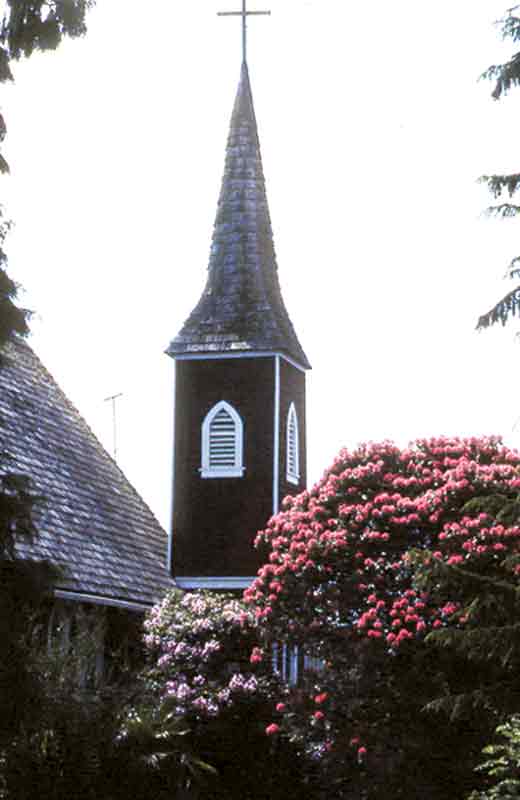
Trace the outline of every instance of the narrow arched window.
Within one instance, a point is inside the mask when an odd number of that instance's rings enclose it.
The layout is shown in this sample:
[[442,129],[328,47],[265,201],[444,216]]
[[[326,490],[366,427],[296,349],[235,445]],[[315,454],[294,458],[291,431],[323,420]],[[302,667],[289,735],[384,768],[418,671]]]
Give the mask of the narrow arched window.
[[241,477],[244,471],[243,462],[243,421],[235,409],[225,401],[220,401],[207,413],[202,426],[202,454],[201,477],[206,478],[231,477]]
[[286,473],[287,481],[297,485],[300,479],[299,450],[299,441],[298,420],[294,403],[291,403],[289,410],[287,419],[286,442],[287,447],[286,458]]

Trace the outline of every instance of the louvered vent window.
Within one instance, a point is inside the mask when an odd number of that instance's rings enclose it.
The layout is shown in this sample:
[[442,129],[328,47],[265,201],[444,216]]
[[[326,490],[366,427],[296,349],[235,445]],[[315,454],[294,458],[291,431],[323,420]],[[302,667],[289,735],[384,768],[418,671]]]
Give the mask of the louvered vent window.
[[300,479],[299,458],[299,442],[298,421],[294,403],[291,403],[287,419],[287,429],[286,433],[287,441],[286,467],[287,473],[287,480],[292,483],[297,485]]
[[243,473],[243,424],[241,418],[234,408],[225,401],[221,401],[209,411],[204,420],[202,428],[202,459],[201,474],[203,478],[234,477],[240,477]]
[[209,460],[210,468],[229,467],[235,467],[235,422],[227,411],[222,408],[214,417],[210,425]]

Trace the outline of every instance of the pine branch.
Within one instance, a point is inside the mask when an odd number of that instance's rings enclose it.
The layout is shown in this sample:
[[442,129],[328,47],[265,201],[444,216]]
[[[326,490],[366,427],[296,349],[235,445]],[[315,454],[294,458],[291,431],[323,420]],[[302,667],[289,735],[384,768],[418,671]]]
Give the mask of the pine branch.
[[498,662],[504,669],[511,666],[513,662],[517,662],[520,648],[520,622],[508,625],[470,628],[466,629],[448,628],[431,632],[427,637],[427,641],[439,647],[456,652],[473,662]]
[[520,256],[518,256],[513,258],[508,267],[506,272],[505,277],[510,278],[515,278],[520,277]]
[[442,712],[449,713],[451,723],[459,718],[469,709],[473,709],[484,708],[489,711],[489,703],[487,695],[482,690],[478,689],[471,692],[455,694],[448,694],[440,698],[437,698],[426,705],[423,710],[438,713]]
[[514,87],[520,85],[520,53],[514,55],[510,61],[500,65],[492,65],[479,77],[482,79],[493,80],[496,82],[492,95],[493,99],[498,100],[501,96],[506,94]]
[[520,286],[517,286],[497,303],[486,313],[479,317],[476,328],[478,330],[485,329],[498,322],[505,325],[511,317],[513,317],[518,313],[520,305]]
[[494,216],[504,218],[512,218],[520,213],[520,206],[510,203],[506,202],[496,205],[490,206],[485,209],[484,213],[489,216]]
[[520,173],[505,175],[483,175],[478,179],[479,183],[485,183],[495,199],[501,196],[503,191],[507,190],[511,198],[520,186]]
[[502,28],[501,33],[502,39],[510,38],[514,42],[520,41],[520,17],[514,15],[514,12],[520,10],[520,5],[516,5],[508,9],[508,16],[502,20]]
[[466,567],[455,564],[449,564],[439,559],[434,558],[430,551],[413,549],[407,553],[407,562],[416,569],[416,582],[422,589],[429,580],[437,585],[439,580],[450,581],[459,585],[467,585],[469,581],[474,584],[474,591],[477,595],[490,588],[493,592],[500,591],[510,598],[516,600],[520,595],[520,587],[509,581],[492,577],[472,571]]

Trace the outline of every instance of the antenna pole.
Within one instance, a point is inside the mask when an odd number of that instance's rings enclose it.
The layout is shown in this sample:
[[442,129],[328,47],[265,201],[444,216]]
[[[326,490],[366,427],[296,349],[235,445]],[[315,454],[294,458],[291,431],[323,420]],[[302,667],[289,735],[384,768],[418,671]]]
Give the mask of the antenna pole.
[[113,457],[116,462],[117,460],[117,432],[116,409],[116,400],[123,395],[122,393],[118,393],[104,399],[104,402],[112,402],[112,412],[113,434]]

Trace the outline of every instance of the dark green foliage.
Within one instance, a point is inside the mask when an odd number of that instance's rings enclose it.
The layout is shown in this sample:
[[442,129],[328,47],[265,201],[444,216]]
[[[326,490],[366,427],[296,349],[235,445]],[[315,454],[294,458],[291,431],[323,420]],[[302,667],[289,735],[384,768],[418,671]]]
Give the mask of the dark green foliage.
[[[88,9],[93,6],[95,0],[7,0],[2,5],[0,13],[0,84],[13,79],[9,62],[24,57],[29,57],[33,52],[47,50],[56,48],[63,37],[75,37],[83,35],[86,31],[85,17]],[[4,241],[10,225],[5,220],[0,206],[0,349],[13,333],[24,335],[28,332],[27,322],[28,312],[15,306],[17,285],[6,275],[7,258],[4,249]],[[9,165],[0,152],[0,174],[9,173]],[[3,117],[0,113],[0,143],[4,140],[6,133],[6,125]]]
[[4,792],[5,800],[33,800],[35,796],[43,800],[126,800],[158,800],[175,797],[177,774],[175,770],[159,770],[144,758],[142,750],[136,742],[123,739],[119,735],[121,707],[127,698],[116,690],[96,694],[76,691],[60,691],[57,686],[43,685],[44,695],[35,711],[34,720],[28,722],[13,740],[6,752],[3,771]]
[[[432,632],[426,642],[460,660],[465,677],[463,684],[459,685],[449,681],[445,684],[443,694],[430,701],[429,709],[447,711],[453,720],[464,708],[478,708],[480,728],[489,736],[496,723],[512,712],[520,711],[520,589],[514,573],[519,557],[506,557],[486,572],[476,572],[462,565],[448,565],[428,557],[428,553],[416,551],[412,556],[418,585],[432,593],[440,602],[447,596],[460,602],[460,610],[452,617],[455,623],[459,617],[464,624],[453,624]],[[505,514],[509,517],[514,506],[506,502]]]
[[94,4],[93,0],[7,0],[7,7],[1,20],[0,39],[6,61],[30,56],[36,50],[55,49],[64,36],[75,37],[83,35],[86,31],[85,16],[88,9]]
[[[492,65],[482,74],[482,78],[496,81],[492,95],[494,99],[499,99],[501,96],[520,84],[520,53],[516,53],[505,63],[498,65]],[[507,15],[500,21],[501,29],[501,35],[504,40],[509,39],[514,43],[520,41],[520,16],[516,15],[520,8],[518,5],[507,10]]]
[[0,760],[0,797],[4,800],[30,800],[36,796],[43,800],[136,800],[160,800],[174,797],[191,763],[182,730],[170,728],[168,740],[151,735],[151,726],[129,724],[125,708],[136,697],[135,675],[119,674],[116,680],[94,676],[92,667],[97,662],[110,619],[118,627],[119,614],[112,610],[49,603],[28,627],[25,616],[25,631],[28,642],[27,654],[35,681],[30,698],[21,708],[28,710],[3,744]]
[[482,752],[488,757],[478,768],[479,772],[483,773],[487,776],[486,787],[481,791],[473,791],[468,800],[517,800],[520,796],[520,718],[514,715],[505,724],[498,726],[496,733],[503,740],[499,743],[486,746]]
[[[35,504],[41,500],[33,492],[30,481],[27,477],[13,474],[0,475],[0,639],[2,643],[0,663],[0,747],[9,740],[33,714],[39,695],[39,683],[34,670],[31,649],[29,620],[39,610],[51,579],[57,574],[48,564],[36,564],[16,559],[15,543],[23,539],[31,539],[35,533],[32,516]],[[9,463],[5,455],[0,454],[1,464]]]
[[[490,66],[481,77],[496,82],[491,96],[497,100],[514,88],[520,86],[520,53],[515,53],[509,60],[502,64]],[[498,322],[505,324],[520,311],[520,287],[518,285],[501,299],[486,313],[479,317],[477,329],[486,328]],[[486,183],[495,200],[506,194],[511,198],[515,195],[520,185],[520,174],[515,173],[508,175],[483,175],[479,181]],[[501,34],[503,39],[508,39],[515,43],[520,42],[520,5],[509,9],[501,22]],[[510,202],[502,202],[487,209],[488,214],[506,218],[516,217],[520,212],[520,206]],[[507,278],[519,278],[519,269],[520,257],[514,257],[507,271]]]
[[15,282],[6,273],[7,257],[4,248],[4,242],[11,225],[3,217],[3,211],[0,205],[0,350],[12,334],[25,335],[28,331],[28,312],[18,307],[15,303],[18,288]]
[[[447,564],[424,551],[415,551],[409,555],[418,587],[430,593],[439,603],[450,597],[458,606],[449,624],[430,633],[426,640],[441,662],[451,660],[459,668],[446,672],[442,687],[431,685],[431,700],[425,705],[429,712],[448,713],[451,726],[465,719],[470,722],[481,742],[490,741],[497,724],[504,723],[497,731],[507,739],[507,744],[487,747],[484,752],[491,756],[473,778],[473,785],[480,783],[470,796],[470,800],[489,800],[500,797],[520,797],[518,778],[520,765],[518,715],[520,711],[520,555],[503,553],[502,557],[482,561],[480,569],[463,564]],[[520,500],[506,493],[476,498],[466,505],[465,511],[491,513],[498,523],[517,526],[520,521]],[[467,768],[472,760],[463,756]]]

